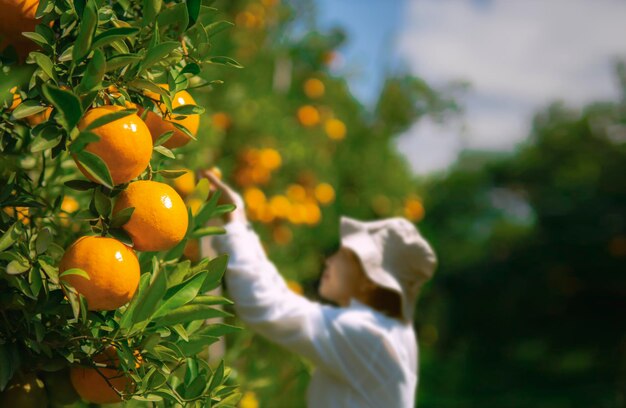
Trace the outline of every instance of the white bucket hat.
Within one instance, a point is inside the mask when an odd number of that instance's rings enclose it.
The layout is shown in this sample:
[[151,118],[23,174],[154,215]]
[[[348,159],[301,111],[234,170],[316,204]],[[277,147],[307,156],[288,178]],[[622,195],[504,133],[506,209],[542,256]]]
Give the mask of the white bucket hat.
[[340,224],[341,245],[353,251],[361,261],[365,273],[375,283],[400,294],[402,302],[402,312],[405,320],[412,319],[414,306],[422,285],[432,277],[437,265],[437,258],[431,246],[422,236],[414,224],[406,219],[399,217],[389,218],[377,221],[365,222],[341,215]]

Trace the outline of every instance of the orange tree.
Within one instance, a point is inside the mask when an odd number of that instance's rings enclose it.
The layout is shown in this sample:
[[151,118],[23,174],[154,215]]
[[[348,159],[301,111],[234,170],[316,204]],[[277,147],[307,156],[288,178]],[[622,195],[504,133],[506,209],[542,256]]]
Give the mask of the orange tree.
[[[211,112],[212,127],[201,128],[197,145],[182,148],[200,153],[188,156],[185,165],[189,167],[206,166],[207,160],[217,162],[224,171],[224,177],[243,194],[249,216],[274,262],[294,290],[314,297],[324,254],[338,246],[338,221],[341,214],[364,219],[402,215],[417,223],[428,215],[421,202],[427,195],[393,144],[396,137],[415,121],[426,115],[441,116],[454,109],[453,102],[418,78],[401,75],[387,78],[376,107],[368,110],[350,93],[346,78],[333,69],[346,36],[339,31],[321,32],[308,12],[311,1],[240,0],[217,3],[237,25],[238,29],[222,34],[216,48],[220,54],[232,55],[247,68],[242,71],[228,71],[221,77],[229,83],[201,101]],[[282,406],[303,406],[310,365],[248,331],[242,331],[227,337],[227,357],[235,369],[246,396],[242,401],[254,406],[255,398],[263,406],[275,406],[278,397]],[[202,74],[209,78],[215,75],[211,66]]]
[[188,241],[224,230],[205,226],[208,220],[233,209],[217,205],[217,194],[200,204],[192,215],[178,194],[163,181],[183,175],[183,171],[168,168],[173,160],[182,157],[175,149],[195,139],[200,115],[204,112],[187,91],[208,91],[215,82],[198,76],[205,67],[216,64],[239,66],[234,60],[211,53],[213,35],[233,24],[218,20],[210,1],[159,1],[44,0],[27,2],[3,0],[0,33],[3,39],[0,126],[0,353],[0,406],[67,404],[78,399],[69,386],[70,382],[83,400],[94,403],[107,403],[133,399],[163,406],[233,406],[240,397],[223,362],[213,368],[197,353],[235,327],[223,324],[204,325],[204,319],[226,315],[215,306],[230,303],[226,298],[204,294],[220,284],[227,256],[189,260],[183,254]]

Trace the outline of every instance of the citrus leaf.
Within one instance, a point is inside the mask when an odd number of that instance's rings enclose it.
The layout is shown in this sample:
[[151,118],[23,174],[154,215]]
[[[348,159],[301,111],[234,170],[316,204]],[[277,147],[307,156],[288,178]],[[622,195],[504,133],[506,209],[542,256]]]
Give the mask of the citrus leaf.
[[140,61],[142,57],[138,55],[134,54],[119,54],[121,55],[116,55],[107,60],[106,65],[106,71],[109,72],[136,62]]
[[18,259],[13,260],[7,265],[6,269],[6,273],[10,275],[15,275],[23,273],[29,270],[31,266],[27,259],[18,253]]
[[126,109],[113,112],[102,116],[90,123],[83,131],[86,131],[92,130],[125,117],[132,115],[137,113],[137,109],[132,108]]
[[69,148],[72,153],[78,153],[82,151],[89,143],[96,142],[101,138],[94,133],[86,131],[82,131],[74,141],[70,144]]
[[180,43],[173,41],[167,41],[159,44],[152,48],[148,50],[141,64],[140,70],[144,70],[159,62],[165,58],[169,54],[180,46]]
[[209,263],[208,268],[208,275],[200,291],[201,293],[205,293],[219,286],[227,267],[229,255],[225,254],[212,259]]
[[38,136],[34,138],[31,144],[31,152],[35,153],[52,148],[58,145],[62,140],[63,136],[59,134],[57,127],[47,128],[51,130],[44,132]]
[[129,221],[136,207],[129,207],[121,210],[116,213],[113,217],[110,224],[111,228],[120,228]]
[[218,235],[223,234],[227,231],[222,227],[210,226],[209,227],[205,227],[197,229],[192,232],[190,236],[192,238],[200,238],[204,236],[213,235]]
[[77,62],[81,60],[89,53],[98,22],[98,17],[96,4],[94,0],[87,0],[86,6],[83,12],[78,34],[74,46],[72,53],[73,60]]
[[[96,48],[105,46],[116,40],[122,40],[135,35],[139,32],[139,28],[129,27],[117,27],[105,31],[97,35],[94,39],[92,44],[92,48]],[[144,11],[145,14],[145,8]]]
[[177,107],[172,110],[172,114],[179,115],[184,115],[201,114],[205,112],[204,108],[196,105],[190,104],[185,104],[187,105],[182,105]]
[[160,170],[156,172],[166,178],[170,178],[172,179],[177,178],[187,173],[187,170]]
[[178,31],[182,32],[186,29],[188,25],[189,17],[186,5],[183,3],[179,3],[171,7],[166,8],[158,15],[157,19],[159,26],[163,27],[170,26],[178,26]]
[[105,162],[98,156],[84,150],[76,154],[77,159],[87,172],[98,182],[112,189],[113,187],[113,182],[108,168]]
[[157,152],[167,157],[174,159],[176,158],[173,152],[169,149],[163,146],[155,146],[154,149]]
[[193,26],[196,22],[198,18],[198,16],[200,12],[200,7],[203,1],[199,0],[186,0],[185,3],[186,5],[189,18],[189,22],[188,23],[187,28]]
[[44,105],[40,105],[42,104],[38,101],[34,100],[26,100],[19,104],[12,113],[13,117],[16,119],[21,119],[32,115],[40,112],[48,108]]
[[133,314],[132,318],[134,322],[140,322],[149,318],[153,313],[166,291],[166,278],[165,271],[155,266],[152,268],[155,269],[152,274],[153,280],[149,287],[138,300],[138,302]]
[[46,227],[40,230],[35,242],[35,246],[37,254],[41,254],[47,251],[48,246],[52,240],[52,235],[49,228]]
[[72,275],[80,276],[88,280],[90,280],[90,278],[87,272],[82,269],[78,268],[70,268],[60,273],[59,276],[61,278]]
[[157,318],[190,302],[196,297],[207,275],[206,273],[198,273],[185,281],[175,286],[168,289],[163,299],[163,302],[154,314],[152,318]]
[[137,306],[142,295],[146,290],[150,283],[150,274],[145,273],[141,275],[136,294],[132,299],[125,311],[123,313],[120,320],[120,329],[127,329],[131,327],[134,323],[133,318],[134,311]]
[[20,235],[17,229],[18,223],[14,223],[0,238],[0,252],[10,247],[18,239]]
[[72,92],[61,89],[53,85],[45,84],[42,87],[43,93],[46,98],[60,113],[62,117],[57,116],[57,119],[64,128],[69,132],[77,125],[82,115],[83,111],[80,101]]
[[161,9],[162,5],[162,0],[143,0],[143,15],[142,26],[147,26],[155,21],[155,19],[159,13]]
[[42,70],[46,75],[56,83],[58,83],[58,78],[54,69],[54,64],[48,56],[38,52],[32,52],[30,55],[34,57],[36,63]]
[[223,56],[215,56],[207,59],[207,62],[214,64],[229,66],[236,68],[243,68],[243,66],[238,63],[238,62],[231,58]]
[[111,198],[102,193],[98,188],[95,192],[95,206],[97,211],[99,215],[105,218],[109,218],[112,209]]
[[155,141],[154,146],[160,146],[172,137],[174,133],[174,131],[168,131],[164,133]]
[[205,31],[206,31],[208,36],[211,37],[221,32],[234,26],[235,25],[231,22],[225,21],[221,20],[223,21],[218,21],[210,24],[205,27]]
[[120,241],[126,245],[131,247],[135,246],[131,238],[126,231],[120,228],[111,228],[108,232],[112,237]]
[[72,180],[64,182],[64,185],[72,189],[79,191],[85,191],[93,188],[98,186],[98,184],[90,181],[82,180]]
[[100,88],[102,80],[106,71],[106,61],[103,53],[99,50],[95,50],[79,85],[80,95],[96,89]]
[[38,33],[34,32],[23,32],[22,35],[27,38],[28,38],[36,43],[42,47],[49,46],[48,40],[42,35]]
[[207,305],[195,305],[191,304],[180,307],[159,318],[154,321],[157,327],[162,326],[169,326],[180,323],[186,323],[197,320],[203,320],[218,317],[229,317],[231,314]]

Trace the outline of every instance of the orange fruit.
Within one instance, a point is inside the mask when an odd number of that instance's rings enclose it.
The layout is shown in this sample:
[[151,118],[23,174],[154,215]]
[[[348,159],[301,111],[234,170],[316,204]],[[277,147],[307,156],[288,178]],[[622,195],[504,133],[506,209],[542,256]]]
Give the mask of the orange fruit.
[[[149,164],[153,147],[150,132],[145,123],[136,114],[132,114],[91,130],[93,133],[100,137],[100,140],[88,144],[84,150],[99,156],[105,162],[109,169],[114,185],[128,182],[141,174]],[[81,131],[94,121],[108,114],[124,109],[123,107],[110,105],[90,109],[80,121],[78,126]],[[83,174],[92,181],[96,181],[80,164],[76,159],[77,166]]]
[[227,113],[221,112],[217,112],[212,115],[212,123],[214,127],[222,131],[226,130],[230,127],[232,123],[230,117]]
[[310,105],[307,105],[300,107],[297,113],[297,116],[300,122],[303,126],[310,127],[314,126],[318,124],[320,120],[320,115],[318,110],[314,107]]
[[114,310],[127,303],[133,296],[137,288],[140,276],[140,267],[136,254],[131,248],[112,238],[89,236],[83,236],[74,242],[65,252],[59,266],[59,274],[69,269],[76,268],[84,270],[88,275],[90,280],[78,275],[68,275],[61,277],[61,280],[67,282],[87,299],[89,310]]
[[404,209],[404,213],[405,217],[412,221],[420,221],[424,217],[425,211],[422,203],[419,199],[413,198],[408,198],[405,202]]
[[324,95],[325,89],[324,83],[320,80],[316,78],[311,78],[304,82],[303,86],[304,92],[308,98],[314,99],[322,97]]
[[30,221],[29,217],[30,213],[29,207],[4,207],[3,210],[5,213],[11,217],[17,218],[17,220],[22,222],[23,224],[28,225]]
[[129,207],[136,207],[129,221],[122,227],[130,236],[133,240],[135,249],[142,251],[157,251],[166,250],[178,244],[185,236],[188,225],[188,218],[186,206],[179,194],[169,185],[153,181],[137,181],[130,184],[127,189],[120,193],[113,210],[113,214]]
[[173,180],[173,187],[183,198],[192,193],[194,189],[196,184],[194,172],[188,169],[182,169],[187,171],[186,173],[178,177]]
[[[164,119],[162,115],[166,113],[166,108],[163,103],[159,103],[160,95],[150,91],[145,91],[145,94],[156,101],[162,113],[161,115],[151,111],[148,112],[145,121],[151,132],[154,142],[164,133],[170,131],[174,132],[172,136],[162,145],[170,149],[186,145],[192,139],[183,132],[174,126],[172,122],[182,125],[190,131],[192,135],[196,136],[199,126],[199,114],[188,115],[183,119]],[[186,91],[184,90],[176,93],[172,101],[172,108],[190,104],[196,105],[195,99]],[[168,90],[169,86],[166,84],[159,84],[161,88]]]
[[335,193],[334,189],[330,184],[326,183],[319,183],[315,188],[314,194],[317,200],[322,204],[327,204],[331,202],[335,199]]
[[10,89],[10,92],[13,96],[12,102],[8,109],[9,111],[13,111],[18,106],[22,103],[22,99],[17,86],[15,86]]
[[19,55],[23,58],[32,50],[36,48],[36,44],[22,35],[21,32],[33,32],[39,20],[34,17],[39,4],[39,0],[0,0],[0,10],[3,10],[0,14],[0,33],[4,40],[0,48],[1,50],[7,45],[12,43]]
[[108,404],[123,401],[118,394],[107,382],[103,377],[104,376],[119,393],[133,393],[135,387],[133,381],[119,370],[119,358],[114,347],[110,346],[102,353],[94,357],[94,362],[105,364],[107,367],[72,367],[70,371],[70,380],[77,393],[86,401],[97,404]]
[[325,122],[325,131],[329,138],[335,140],[342,140],[346,135],[347,130],[345,124],[341,121],[337,119],[330,119]]

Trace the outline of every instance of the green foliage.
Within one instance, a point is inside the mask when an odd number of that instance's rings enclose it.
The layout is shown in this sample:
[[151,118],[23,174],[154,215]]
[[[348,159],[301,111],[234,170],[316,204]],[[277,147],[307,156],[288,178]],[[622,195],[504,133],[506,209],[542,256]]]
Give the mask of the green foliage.
[[[113,202],[126,185],[114,186],[109,169],[102,159],[84,148],[99,139],[93,129],[137,112],[133,107],[102,116],[88,127],[79,129],[80,120],[89,109],[111,103],[126,107],[130,101],[143,109],[144,114],[162,101],[166,115],[177,119],[204,112],[201,106],[187,105],[172,109],[172,96],[179,91],[211,84],[198,76],[207,66],[222,63],[210,49],[211,32],[231,24],[216,20],[217,12],[207,1],[75,1],[41,0],[36,14],[42,18],[34,33],[23,33],[40,48],[30,53],[24,67],[16,63],[10,45],[1,55],[3,92],[3,102],[0,119],[0,257],[0,391],[23,373],[64,372],[69,366],[82,365],[98,368],[93,357],[113,345],[120,360],[120,370],[136,384],[133,393],[116,390],[124,399],[165,406],[234,406],[239,396],[229,377],[230,369],[221,364],[212,368],[200,352],[236,327],[222,324],[202,324],[209,317],[230,316],[219,307],[231,303],[228,299],[204,294],[220,285],[226,266],[225,257],[190,262],[181,260],[188,239],[225,232],[221,228],[205,226],[206,222],[233,208],[217,205],[217,195],[202,205],[197,218],[189,212],[189,227],[184,241],[165,253],[139,253],[142,272],[138,290],[130,303],[114,311],[89,311],[84,297],[59,277],[72,274],[90,278],[87,271],[72,268],[59,275],[58,265],[66,247],[79,236],[92,233],[112,237],[132,246],[132,240],[121,227],[131,218],[134,208],[127,208],[112,216]],[[150,165],[138,179],[159,180],[180,176],[180,171],[166,169],[177,155],[159,145]],[[73,157],[98,183],[84,180],[72,162]],[[50,119],[31,124],[32,117],[50,111]],[[14,93],[20,97],[19,106],[11,108]],[[146,95],[146,90],[158,93],[160,101]],[[168,83],[169,91],[157,86]]]

